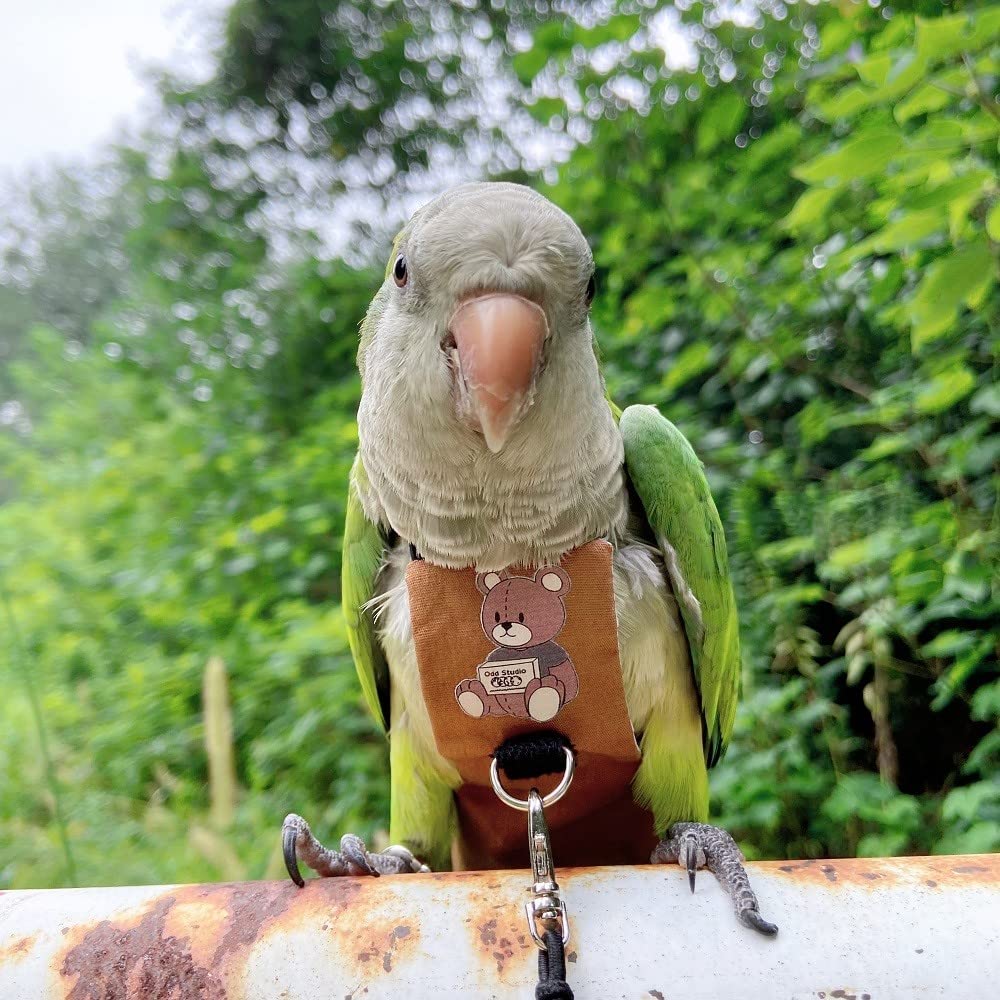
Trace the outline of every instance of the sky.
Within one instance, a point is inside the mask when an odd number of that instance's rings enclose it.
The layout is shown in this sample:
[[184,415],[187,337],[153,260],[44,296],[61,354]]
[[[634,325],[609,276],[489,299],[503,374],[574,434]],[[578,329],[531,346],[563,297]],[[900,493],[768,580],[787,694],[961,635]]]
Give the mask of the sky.
[[205,69],[216,13],[223,0],[0,0],[0,178],[30,174],[44,162],[88,157],[126,122],[137,122],[152,92],[143,69],[151,63],[201,74]]
[[[211,66],[208,57],[214,45],[217,14],[232,0],[0,0],[0,182],[32,175],[43,163],[85,160],[129,123],[136,124],[155,110],[148,75],[149,66],[166,66],[189,77],[204,77]],[[695,55],[689,43],[676,29],[676,13],[669,10],[659,20],[656,32],[670,66],[687,65]]]

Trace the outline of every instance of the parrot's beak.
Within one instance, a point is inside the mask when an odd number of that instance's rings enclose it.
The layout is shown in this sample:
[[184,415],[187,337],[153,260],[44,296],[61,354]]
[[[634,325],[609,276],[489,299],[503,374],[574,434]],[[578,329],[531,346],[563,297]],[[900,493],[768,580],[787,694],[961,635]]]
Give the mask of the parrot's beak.
[[513,428],[531,403],[548,328],[545,313],[539,305],[521,296],[497,293],[483,295],[463,301],[452,316],[448,329],[449,339],[454,341],[452,360],[456,381],[456,404],[460,416],[471,421],[482,433],[491,452],[501,451]]

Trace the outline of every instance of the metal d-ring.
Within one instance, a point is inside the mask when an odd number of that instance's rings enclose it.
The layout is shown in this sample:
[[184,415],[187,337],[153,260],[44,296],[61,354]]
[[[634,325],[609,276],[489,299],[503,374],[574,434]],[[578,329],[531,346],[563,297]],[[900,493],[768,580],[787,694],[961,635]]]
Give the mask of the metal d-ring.
[[[557,802],[563,797],[570,786],[575,772],[575,755],[569,747],[563,747],[566,759],[565,769],[562,779],[553,791],[541,799],[542,806],[547,807]],[[502,786],[499,775],[499,768],[497,759],[493,758],[490,769],[490,777],[493,788],[500,800],[512,808],[525,812],[529,811],[530,804],[528,799],[519,799],[509,794]]]

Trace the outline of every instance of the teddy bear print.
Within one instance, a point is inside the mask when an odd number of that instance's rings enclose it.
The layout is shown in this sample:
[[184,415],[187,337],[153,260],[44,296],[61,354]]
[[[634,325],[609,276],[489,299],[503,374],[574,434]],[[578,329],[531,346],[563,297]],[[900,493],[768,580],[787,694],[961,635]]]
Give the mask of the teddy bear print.
[[572,585],[569,576],[561,567],[544,566],[531,577],[511,575],[506,571],[477,574],[476,586],[484,596],[481,612],[481,626],[495,648],[476,670],[476,676],[461,681],[454,690],[459,706],[469,716],[509,715],[544,722],[551,720],[579,691],[578,675],[567,652],[554,640],[565,624],[566,612],[563,598]]

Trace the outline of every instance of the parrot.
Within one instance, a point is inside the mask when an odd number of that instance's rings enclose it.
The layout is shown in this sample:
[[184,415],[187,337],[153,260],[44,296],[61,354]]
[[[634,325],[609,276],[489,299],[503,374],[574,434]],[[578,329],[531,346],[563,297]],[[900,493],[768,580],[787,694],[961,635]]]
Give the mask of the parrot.
[[[723,528],[700,460],[682,433],[652,405],[615,406],[607,395],[590,318],[596,287],[592,249],[574,219],[539,192],[519,184],[484,180],[449,189],[418,209],[395,239],[383,281],[362,322],[357,360],[361,379],[357,454],[350,474],[342,551],[342,605],[364,701],[389,738],[391,841],[396,845],[374,853],[354,834],[344,834],[337,851],[324,847],[301,816],[289,813],[282,826],[284,857],[291,878],[301,887],[300,859],[321,876],[415,873],[448,868],[455,827],[457,771],[437,750],[419,677],[403,572],[415,552],[438,566],[493,571],[512,566],[556,565],[567,552],[598,537],[611,543],[615,616],[626,705],[641,757],[630,789],[635,802],[653,814],[658,843],[649,860],[686,868],[692,893],[697,870],[707,868],[727,892],[740,922],[768,936],[778,932],[761,914],[734,839],[709,823],[709,768],[719,760],[732,732],[740,685],[738,620]],[[593,844],[593,863],[601,864],[600,843]]]

